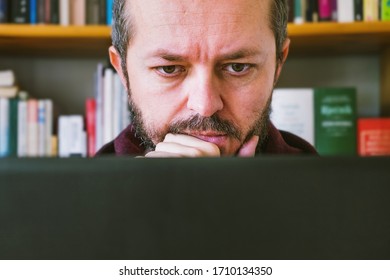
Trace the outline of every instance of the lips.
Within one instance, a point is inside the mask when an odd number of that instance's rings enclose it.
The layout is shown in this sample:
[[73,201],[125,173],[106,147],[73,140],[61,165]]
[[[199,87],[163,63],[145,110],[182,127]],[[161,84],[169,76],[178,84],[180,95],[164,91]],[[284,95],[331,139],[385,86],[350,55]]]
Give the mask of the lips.
[[220,147],[221,147],[225,145],[228,139],[228,137],[226,134],[216,133],[217,132],[207,133],[203,132],[199,133],[195,132],[190,132],[192,133],[186,133],[189,135],[197,138],[204,141],[212,143]]

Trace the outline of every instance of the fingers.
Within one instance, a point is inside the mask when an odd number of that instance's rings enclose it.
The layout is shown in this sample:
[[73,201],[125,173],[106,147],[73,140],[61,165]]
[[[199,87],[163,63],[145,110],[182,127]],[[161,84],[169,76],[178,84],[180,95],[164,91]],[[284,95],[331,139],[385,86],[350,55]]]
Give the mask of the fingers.
[[251,138],[245,143],[244,143],[240,149],[237,154],[238,157],[253,157],[255,154],[257,145],[259,140],[259,136],[256,136],[256,135]]
[[220,152],[219,148],[215,144],[198,139],[198,138],[186,135],[175,134],[167,134],[163,142],[158,143],[155,150],[146,154],[145,157],[220,157]]

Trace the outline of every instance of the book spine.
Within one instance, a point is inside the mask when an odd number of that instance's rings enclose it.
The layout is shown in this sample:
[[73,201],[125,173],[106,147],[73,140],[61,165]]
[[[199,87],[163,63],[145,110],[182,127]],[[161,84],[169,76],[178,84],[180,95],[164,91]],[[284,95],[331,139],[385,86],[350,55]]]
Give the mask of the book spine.
[[106,0],[99,0],[99,24],[104,25],[106,24],[107,20],[106,13],[107,15],[106,8]]
[[356,141],[357,130],[356,129],[356,88],[316,88],[314,96],[315,104],[315,147],[320,155],[356,155],[357,146]]
[[27,127],[27,101],[25,100],[19,100],[18,105],[18,125],[17,132],[18,136],[17,147],[17,153],[18,157],[26,157],[27,155],[27,141],[28,137],[27,132],[28,134]]
[[288,0],[288,22],[290,23],[294,22],[294,0]]
[[68,140],[69,138],[69,120],[68,116],[59,116],[58,121],[58,156],[61,157],[69,157],[70,155]]
[[86,100],[86,120],[87,142],[87,147],[88,155],[89,157],[93,157],[95,155],[96,151],[96,100],[92,98],[90,98]]
[[38,156],[38,101],[34,99],[29,99],[27,102],[27,138],[28,136],[27,145],[27,156],[31,157],[35,157]]
[[[336,22],[338,21],[338,0],[331,0],[331,21]],[[350,0],[346,0],[348,1]]]
[[106,23],[107,25],[111,25],[112,23],[112,12],[113,4],[113,0],[107,0],[106,5],[106,10],[107,14],[106,15]]
[[302,12],[302,0],[295,0],[294,3],[294,23],[297,24],[302,24],[304,22],[304,18]]
[[59,0],[59,21],[60,25],[64,26],[68,26],[70,23],[70,4],[69,0]]
[[70,21],[71,25],[75,25],[82,26],[86,24],[86,4],[85,0],[70,0],[70,17],[71,17]]
[[7,23],[8,21],[8,0],[0,0],[0,23]]
[[51,0],[44,0],[44,23],[49,24],[51,23]]
[[355,21],[362,21],[363,19],[363,0],[354,0],[354,17]]
[[85,156],[86,146],[86,141],[85,133],[83,130],[83,120],[82,116],[76,115],[70,116],[60,116],[59,121],[59,157],[81,156]]
[[14,0],[10,2],[12,3],[11,10],[11,22],[13,23],[24,24],[28,24],[30,21],[30,17],[29,19],[30,13],[29,0]]
[[379,4],[378,0],[364,0],[363,3],[363,17],[364,21],[370,22],[379,20],[379,8],[378,4]]
[[390,1],[388,0],[381,0],[381,20],[384,21],[390,21]]
[[338,22],[342,23],[347,22],[353,22],[354,20],[354,0],[337,0],[338,14]]
[[8,143],[9,149],[9,156],[16,157],[17,155],[18,132],[18,105],[19,99],[17,98],[14,98],[10,99],[10,104],[9,125],[10,123],[9,130],[9,145]]
[[332,9],[331,0],[320,0],[318,1],[319,17],[319,21],[330,21],[332,18]]
[[51,0],[50,5],[50,23],[55,24],[59,24],[59,11],[59,0]]
[[107,143],[113,140],[113,84],[113,79],[114,73],[112,69],[108,67],[104,71],[104,80],[103,103],[103,143]]
[[45,121],[45,150],[44,154],[48,157],[52,156],[52,149],[53,151],[52,144],[53,124],[53,105],[52,100],[48,99],[46,99],[45,101],[44,99],[45,107],[45,114],[46,112]]
[[390,118],[359,118],[358,121],[358,154],[361,156],[390,156]]
[[9,145],[8,147],[9,139],[9,106],[10,108],[9,99],[7,98],[0,98],[0,158],[8,156],[9,152]]
[[86,23],[89,25],[98,25],[99,23],[99,16],[100,4],[99,0],[87,0],[86,7]]
[[36,24],[38,23],[37,16],[37,0],[30,0],[30,24]]
[[46,119],[46,114],[45,101],[43,100],[38,100],[38,127],[38,135],[37,139],[38,143],[38,156],[40,157],[44,157],[45,155],[46,138],[45,127]]
[[37,23],[44,24],[45,22],[45,1],[47,0],[37,0],[37,7],[36,5],[37,13]]

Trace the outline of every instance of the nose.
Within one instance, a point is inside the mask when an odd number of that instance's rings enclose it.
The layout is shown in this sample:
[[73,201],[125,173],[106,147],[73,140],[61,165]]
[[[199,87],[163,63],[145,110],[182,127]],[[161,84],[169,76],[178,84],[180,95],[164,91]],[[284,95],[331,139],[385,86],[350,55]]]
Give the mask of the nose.
[[221,91],[218,79],[215,75],[205,70],[196,72],[194,74],[189,85],[188,92],[187,108],[191,110],[204,117],[210,117],[218,111],[223,108],[223,101],[221,97]]

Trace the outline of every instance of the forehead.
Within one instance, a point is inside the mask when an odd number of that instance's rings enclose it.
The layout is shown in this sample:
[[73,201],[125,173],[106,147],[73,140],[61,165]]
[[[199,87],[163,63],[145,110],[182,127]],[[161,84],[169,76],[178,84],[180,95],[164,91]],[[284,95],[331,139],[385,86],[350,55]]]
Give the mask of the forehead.
[[133,40],[137,41],[140,36],[144,44],[147,39],[149,44],[153,43],[153,39],[159,39],[154,43],[159,43],[163,40],[190,39],[203,39],[213,37],[217,37],[223,34],[226,40],[229,34],[232,37],[246,37],[258,34],[272,34],[269,17],[270,5],[270,0],[171,0],[167,1],[155,0],[132,0],[130,3],[130,11],[136,31]]

